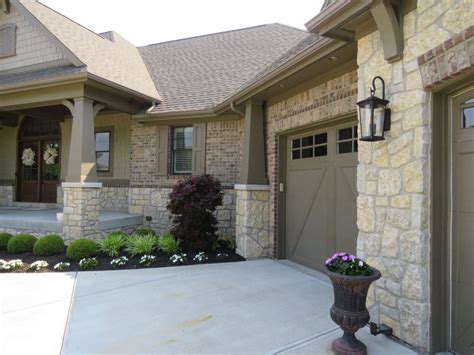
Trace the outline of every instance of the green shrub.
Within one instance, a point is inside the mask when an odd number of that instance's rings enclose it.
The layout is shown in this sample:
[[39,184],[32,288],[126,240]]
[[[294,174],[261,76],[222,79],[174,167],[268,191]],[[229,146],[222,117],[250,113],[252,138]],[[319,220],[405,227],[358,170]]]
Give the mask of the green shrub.
[[33,253],[37,256],[41,256],[45,257],[48,256],[57,255],[63,253],[65,249],[65,245],[63,240],[61,236],[55,235],[49,235],[41,238],[35,243],[33,249]]
[[8,241],[14,236],[8,233],[0,233],[0,250],[7,250],[7,247]]
[[149,228],[141,228],[139,229],[138,229],[132,234],[141,236],[148,235],[156,236],[156,232],[153,230]]
[[166,233],[159,237],[157,241],[158,250],[159,249],[165,253],[165,254],[170,255],[176,254],[180,249],[180,241],[175,238],[171,233]]
[[104,240],[99,241],[99,247],[102,252],[107,255],[111,257],[117,257],[124,246],[126,240],[128,236],[125,232],[113,232],[103,239]]
[[125,250],[132,256],[140,256],[152,253],[156,248],[157,240],[156,236],[150,234],[144,235],[139,235],[135,234],[129,237],[127,241]]
[[98,250],[98,246],[96,242],[91,240],[83,239],[79,239],[71,242],[71,244],[67,248],[67,252],[66,250],[67,257],[73,260],[80,260],[86,258],[91,258],[96,255]]
[[34,245],[38,239],[32,235],[26,234],[20,234],[13,237],[8,241],[7,246],[7,252],[10,254],[18,254],[32,252]]

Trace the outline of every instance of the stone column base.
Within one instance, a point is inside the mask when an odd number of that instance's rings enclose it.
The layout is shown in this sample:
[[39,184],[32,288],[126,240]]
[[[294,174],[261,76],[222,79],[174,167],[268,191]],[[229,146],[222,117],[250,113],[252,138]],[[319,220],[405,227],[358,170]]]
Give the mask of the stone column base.
[[0,185],[0,206],[8,206],[12,204],[14,200],[14,186],[12,185]]
[[236,185],[237,208],[236,221],[236,252],[245,258],[250,258],[271,257],[273,254],[273,243],[270,239],[269,212],[270,186],[266,185]]
[[63,183],[64,204],[63,211],[63,236],[65,240],[69,242],[76,239],[97,239],[99,236],[99,221],[100,201],[99,197],[102,185],[99,183]]

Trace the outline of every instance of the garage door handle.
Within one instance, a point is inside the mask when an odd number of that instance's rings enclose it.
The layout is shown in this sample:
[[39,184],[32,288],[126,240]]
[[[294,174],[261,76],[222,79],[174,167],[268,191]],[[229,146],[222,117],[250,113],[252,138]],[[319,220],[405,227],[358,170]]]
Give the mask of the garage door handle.
[[280,192],[284,192],[284,185],[285,184],[281,183],[279,185],[279,190]]

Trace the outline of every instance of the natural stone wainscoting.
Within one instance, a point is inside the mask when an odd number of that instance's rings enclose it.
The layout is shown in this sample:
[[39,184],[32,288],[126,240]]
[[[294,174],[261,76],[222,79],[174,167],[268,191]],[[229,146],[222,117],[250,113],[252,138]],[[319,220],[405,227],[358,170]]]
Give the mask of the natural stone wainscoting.
[[[167,208],[169,201],[169,195],[173,189],[167,187],[131,187],[129,194],[130,200],[129,209],[129,213],[144,215],[144,225],[153,229],[160,233],[168,232],[172,227],[171,216]],[[216,215],[219,223],[218,228],[218,234],[222,236],[226,235],[235,236],[236,210],[236,192],[232,189],[224,189],[223,205],[217,208]],[[146,219],[147,216],[152,218],[149,223]]]
[[237,197],[236,241],[238,254],[246,258],[271,257],[273,252],[273,244],[270,237],[269,214],[270,186],[250,185],[236,185]]

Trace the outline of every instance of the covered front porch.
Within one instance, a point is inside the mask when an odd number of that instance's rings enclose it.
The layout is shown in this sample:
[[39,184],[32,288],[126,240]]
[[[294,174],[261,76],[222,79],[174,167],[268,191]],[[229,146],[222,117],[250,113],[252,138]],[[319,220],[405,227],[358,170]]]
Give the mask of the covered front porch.
[[0,231],[19,233],[24,232],[36,235],[52,233],[61,235],[67,240],[82,238],[97,238],[113,230],[133,230],[143,224],[143,215],[129,214],[128,197],[130,174],[130,136],[131,114],[142,112],[150,106],[149,100],[90,80],[83,76],[79,78],[60,78],[46,90],[22,82],[22,90],[0,90],[0,207]]

